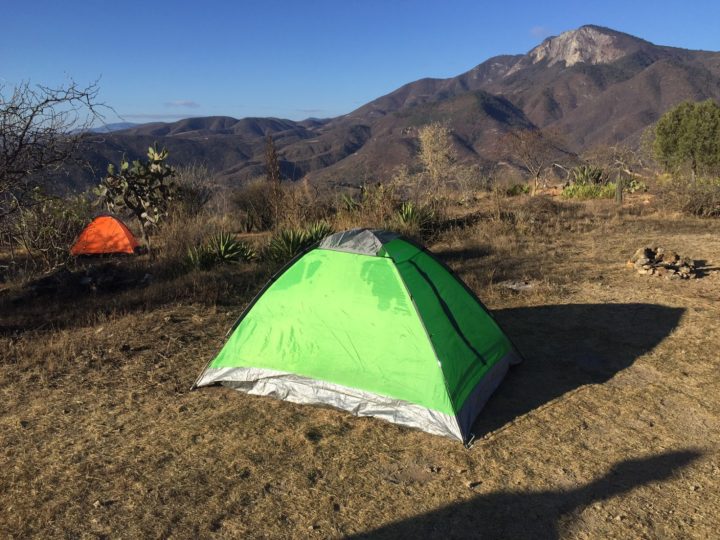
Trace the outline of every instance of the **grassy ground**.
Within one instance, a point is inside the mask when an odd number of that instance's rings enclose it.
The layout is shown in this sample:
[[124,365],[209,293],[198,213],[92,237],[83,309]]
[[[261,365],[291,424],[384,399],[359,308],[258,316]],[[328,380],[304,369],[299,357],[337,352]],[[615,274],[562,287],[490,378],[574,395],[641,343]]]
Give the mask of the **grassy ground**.
[[[363,538],[707,538],[716,536],[720,523],[720,352],[720,272],[720,222],[666,216],[639,206],[618,214],[609,203],[572,205],[525,199],[495,212],[491,205],[463,228],[447,229],[429,247],[452,266],[487,303],[527,360],[513,370],[476,422],[480,436],[470,451],[455,441],[329,409],[297,405],[216,388],[188,392],[195,377],[223,342],[223,335],[269,273],[252,265],[189,275],[137,289],[108,293],[77,293],[34,296],[18,290],[5,290],[0,298],[0,537],[132,538],[159,537],[333,538],[351,536]],[[636,248],[653,242],[703,261],[705,276],[687,283],[637,275],[623,264]],[[500,285],[505,280],[528,280],[532,288],[518,293]]]

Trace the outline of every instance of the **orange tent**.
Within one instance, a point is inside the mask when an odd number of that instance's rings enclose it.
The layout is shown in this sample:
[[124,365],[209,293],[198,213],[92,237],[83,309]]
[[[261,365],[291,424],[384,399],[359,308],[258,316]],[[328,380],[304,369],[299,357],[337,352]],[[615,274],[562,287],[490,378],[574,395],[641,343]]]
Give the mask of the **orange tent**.
[[75,256],[82,255],[93,255],[118,253],[133,254],[139,245],[131,231],[117,218],[110,216],[99,216],[86,226],[71,249],[71,254]]

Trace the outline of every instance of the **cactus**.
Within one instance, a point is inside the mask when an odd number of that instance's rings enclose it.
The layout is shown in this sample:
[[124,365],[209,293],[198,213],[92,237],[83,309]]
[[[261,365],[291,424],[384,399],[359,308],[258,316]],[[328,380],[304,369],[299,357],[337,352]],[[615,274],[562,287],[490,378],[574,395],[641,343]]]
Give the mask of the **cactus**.
[[131,211],[139,224],[145,244],[150,247],[148,229],[157,225],[167,216],[169,204],[173,199],[176,188],[172,178],[175,174],[175,170],[165,163],[169,153],[164,149],[160,150],[155,146],[148,148],[147,161],[136,160],[131,163],[124,158],[121,160],[119,170],[112,164],[108,164],[107,175],[93,192],[99,197],[98,202],[102,203],[112,212]]

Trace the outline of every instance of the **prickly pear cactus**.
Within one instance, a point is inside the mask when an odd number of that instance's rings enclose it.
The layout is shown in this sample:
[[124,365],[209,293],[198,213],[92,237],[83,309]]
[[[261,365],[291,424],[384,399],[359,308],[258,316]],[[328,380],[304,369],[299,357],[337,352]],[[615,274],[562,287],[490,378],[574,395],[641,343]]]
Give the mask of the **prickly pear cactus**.
[[169,206],[175,194],[176,187],[172,179],[176,171],[165,162],[169,152],[165,149],[160,150],[155,146],[148,148],[147,161],[136,160],[131,163],[124,158],[120,162],[119,170],[112,164],[108,165],[107,174],[94,191],[99,198],[99,202],[103,204],[112,212],[130,211],[136,218],[140,226],[145,243],[149,246],[148,229],[158,225],[167,215]]

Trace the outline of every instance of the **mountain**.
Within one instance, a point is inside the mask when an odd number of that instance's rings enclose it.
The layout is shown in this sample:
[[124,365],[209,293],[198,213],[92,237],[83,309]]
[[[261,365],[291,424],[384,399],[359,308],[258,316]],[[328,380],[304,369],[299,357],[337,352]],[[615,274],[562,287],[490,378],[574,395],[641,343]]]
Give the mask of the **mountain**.
[[109,161],[118,161],[124,153],[132,158],[141,157],[153,141],[169,149],[174,164],[204,163],[228,184],[262,174],[265,137],[271,135],[280,154],[282,173],[291,180],[307,175],[312,181],[339,184],[383,179],[397,164],[410,163],[417,150],[417,128],[434,120],[445,122],[453,128],[454,142],[461,159],[485,165],[502,158],[495,143],[502,134],[513,128],[550,128],[563,135],[571,150],[579,152],[600,144],[637,144],[644,129],[680,100],[720,99],[720,52],[696,51],[656,45],[631,35],[590,24],[545,40],[526,54],[496,56],[455,77],[444,79],[425,78],[405,85],[343,116],[323,120],[311,119],[299,122],[272,118],[245,118],[240,120],[228,117],[189,118],[178,122],[143,124],[94,138],[91,160],[103,166]]

